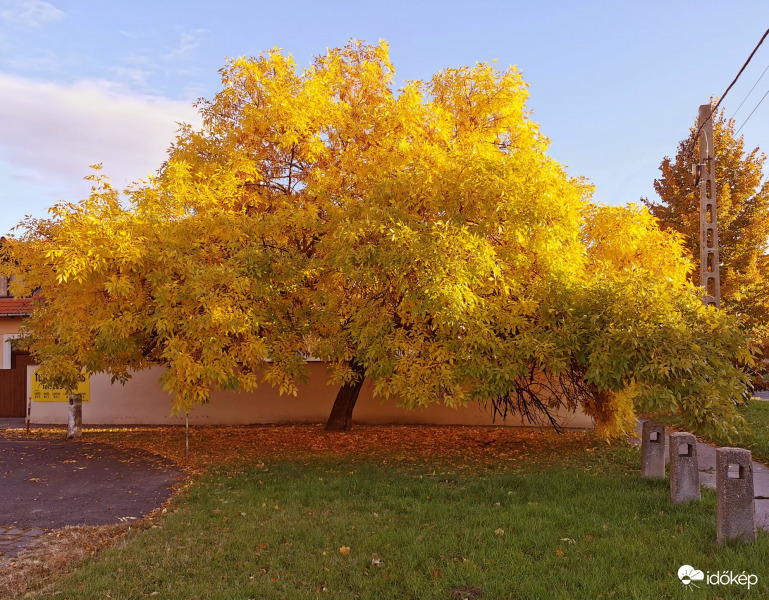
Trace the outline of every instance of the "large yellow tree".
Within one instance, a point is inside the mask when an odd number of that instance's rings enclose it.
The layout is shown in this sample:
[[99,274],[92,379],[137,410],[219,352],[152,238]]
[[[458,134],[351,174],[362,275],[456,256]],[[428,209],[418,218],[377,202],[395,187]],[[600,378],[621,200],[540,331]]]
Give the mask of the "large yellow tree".
[[[291,395],[310,355],[324,360],[340,390],[326,427],[347,430],[364,377],[372,377],[377,395],[398,398],[409,408],[440,402],[456,407],[476,398],[500,410],[553,419],[553,410],[584,408],[609,436],[632,426],[634,405],[679,408],[696,426],[729,428],[735,423],[734,400],[745,388],[740,362],[750,362],[744,338],[728,316],[700,307],[678,239],[659,232],[649,214],[636,208],[604,209],[589,205],[589,185],[569,175],[546,153],[548,142],[526,111],[527,87],[515,67],[502,71],[489,64],[441,71],[430,80],[412,82],[395,92],[387,46],[353,42],[316,59],[311,67],[300,72],[290,57],[277,50],[231,61],[222,71],[222,91],[201,106],[202,129],[183,128],[156,179],[133,186],[124,199],[97,173],[91,197],[76,204],[58,204],[49,219],[27,221],[25,235],[9,244],[20,293],[42,288],[44,297],[23,329],[45,377],[70,386],[80,368],[108,372],[120,380],[151,363],[167,366],[162,382],[179,410],[207,401],[212,389],[251,390],[266,382]],[[666,257],[657,269],[638,261],[642,254]]]

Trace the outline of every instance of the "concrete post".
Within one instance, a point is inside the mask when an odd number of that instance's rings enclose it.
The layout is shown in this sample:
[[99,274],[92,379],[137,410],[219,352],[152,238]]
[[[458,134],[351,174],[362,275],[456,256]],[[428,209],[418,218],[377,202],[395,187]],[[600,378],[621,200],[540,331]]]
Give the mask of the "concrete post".
[[665,428],[662,424],[650,421],[644,421],[642,429],[642,449],[641,447],[642,458],[641,473],[643,477],[652,478],[665,478],[665,458],[664,454],[665,440]]
[[697,452],[697,439],[692,433],[679,432],[669,435],[670,488],[672,502],[678,504],[694,501],[699,501],[701,497]]
[[716,452],[717,531],[717,539],[719,543],[732,539],[740,539],[745,543],[756,542],[756,532],[754,498],[754,489],[751,452],[747,450],[738,448],[718,448]]
[[719,243],[717,211],[712,108],[709,104],[699,106],[699,114],[698,121],[701,131],[699,138],[700,148],[700,162],[702,166],[700,178],[698,183],[700,190],[700,274],[701,286],[707,291],[702,301],[706,305],[713,305],[720,308],[720,272]]
[[82,435],[82,394],[70,394],[69,399],[69,406],[68,429],[67,438],[69,439],[79,437]]

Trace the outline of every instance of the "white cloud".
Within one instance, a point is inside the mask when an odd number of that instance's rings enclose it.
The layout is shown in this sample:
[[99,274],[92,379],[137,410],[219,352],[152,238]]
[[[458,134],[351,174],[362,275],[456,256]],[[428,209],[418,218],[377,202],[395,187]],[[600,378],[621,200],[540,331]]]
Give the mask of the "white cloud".
[[142,88],[147,87],[147,79],[150,74],[148,70],[135,67],[124,67],[116,66],[109,69],[119,80],[127,82],[134,86]]
[[105,172],[119,188],[155,172],[166,157],[166,150],[174,140],[179,121],[199,125],[198,113],[191,103],[132,93],[120,84],[91,80],[65,85],[0,74],[0,169],[0,201],[4,210],[15,203],[40,203],[19,209],[21,213],[10,216],[15,224],[27,211],[42,215],[43,209],[59,199],[77,200],[88,194],[89,184],[82,179],[89,171],[89,164],[103,162]]
[[37,56],[28,56],[18,57],[10,56],[3,59],[4,65],[12,69],[25,72],[36,71],[40,72],[45,71],[54,71],[60,68],[61,62],[58,56],[53,52],[49,50],[45,50]]
[[208,32],[208,30],[203,28],[181,31],[179,45],[170,52],[163,56],[164,59],[169,60],[177,59],[185,56],[189,54],[199,46]]
[[50,3],[39,0],[7,0],[2,4],[3,8],[0,12],[0,18],[5,22],[21,24],[30,27],[39,27],[45,23],[59,20],[63,18],[65,13],[61,10]]

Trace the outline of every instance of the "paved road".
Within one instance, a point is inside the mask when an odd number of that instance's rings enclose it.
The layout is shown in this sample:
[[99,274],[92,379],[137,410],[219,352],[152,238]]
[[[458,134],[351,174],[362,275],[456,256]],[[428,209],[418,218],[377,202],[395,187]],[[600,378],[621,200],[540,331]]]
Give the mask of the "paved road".
[[138,450],[127,451],[105,444],[51,440],[0,439],[0,555],[12,556],[43,531],[67,526],[112,524],[137,519],[163,504],[171,495],[173,485],[181,480],[182,474],[174,468],[172,463],[149,453]]
[[[759,528],[769,531],[769,468],[763,464],[753,461],[753,468],[756,524]],[[697,457],[699,469],[700,485],[714,489],[716,485],[715,475],[716,457],[716,447],[697,441]],[[669,437],[666,433],[665,440],[665,461],[669,463]],[[641,418],[637,430],[640,438],[643,420]]]

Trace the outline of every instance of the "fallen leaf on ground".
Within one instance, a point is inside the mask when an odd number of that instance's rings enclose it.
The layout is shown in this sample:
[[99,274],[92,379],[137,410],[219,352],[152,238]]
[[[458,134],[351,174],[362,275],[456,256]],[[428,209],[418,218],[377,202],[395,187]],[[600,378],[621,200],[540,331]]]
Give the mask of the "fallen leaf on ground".
[[451,597],[452,600],[473,600],[477,598],[481,598],[483,595],[482,590],[474,586],[461,586],[453,589],[452,588]]

